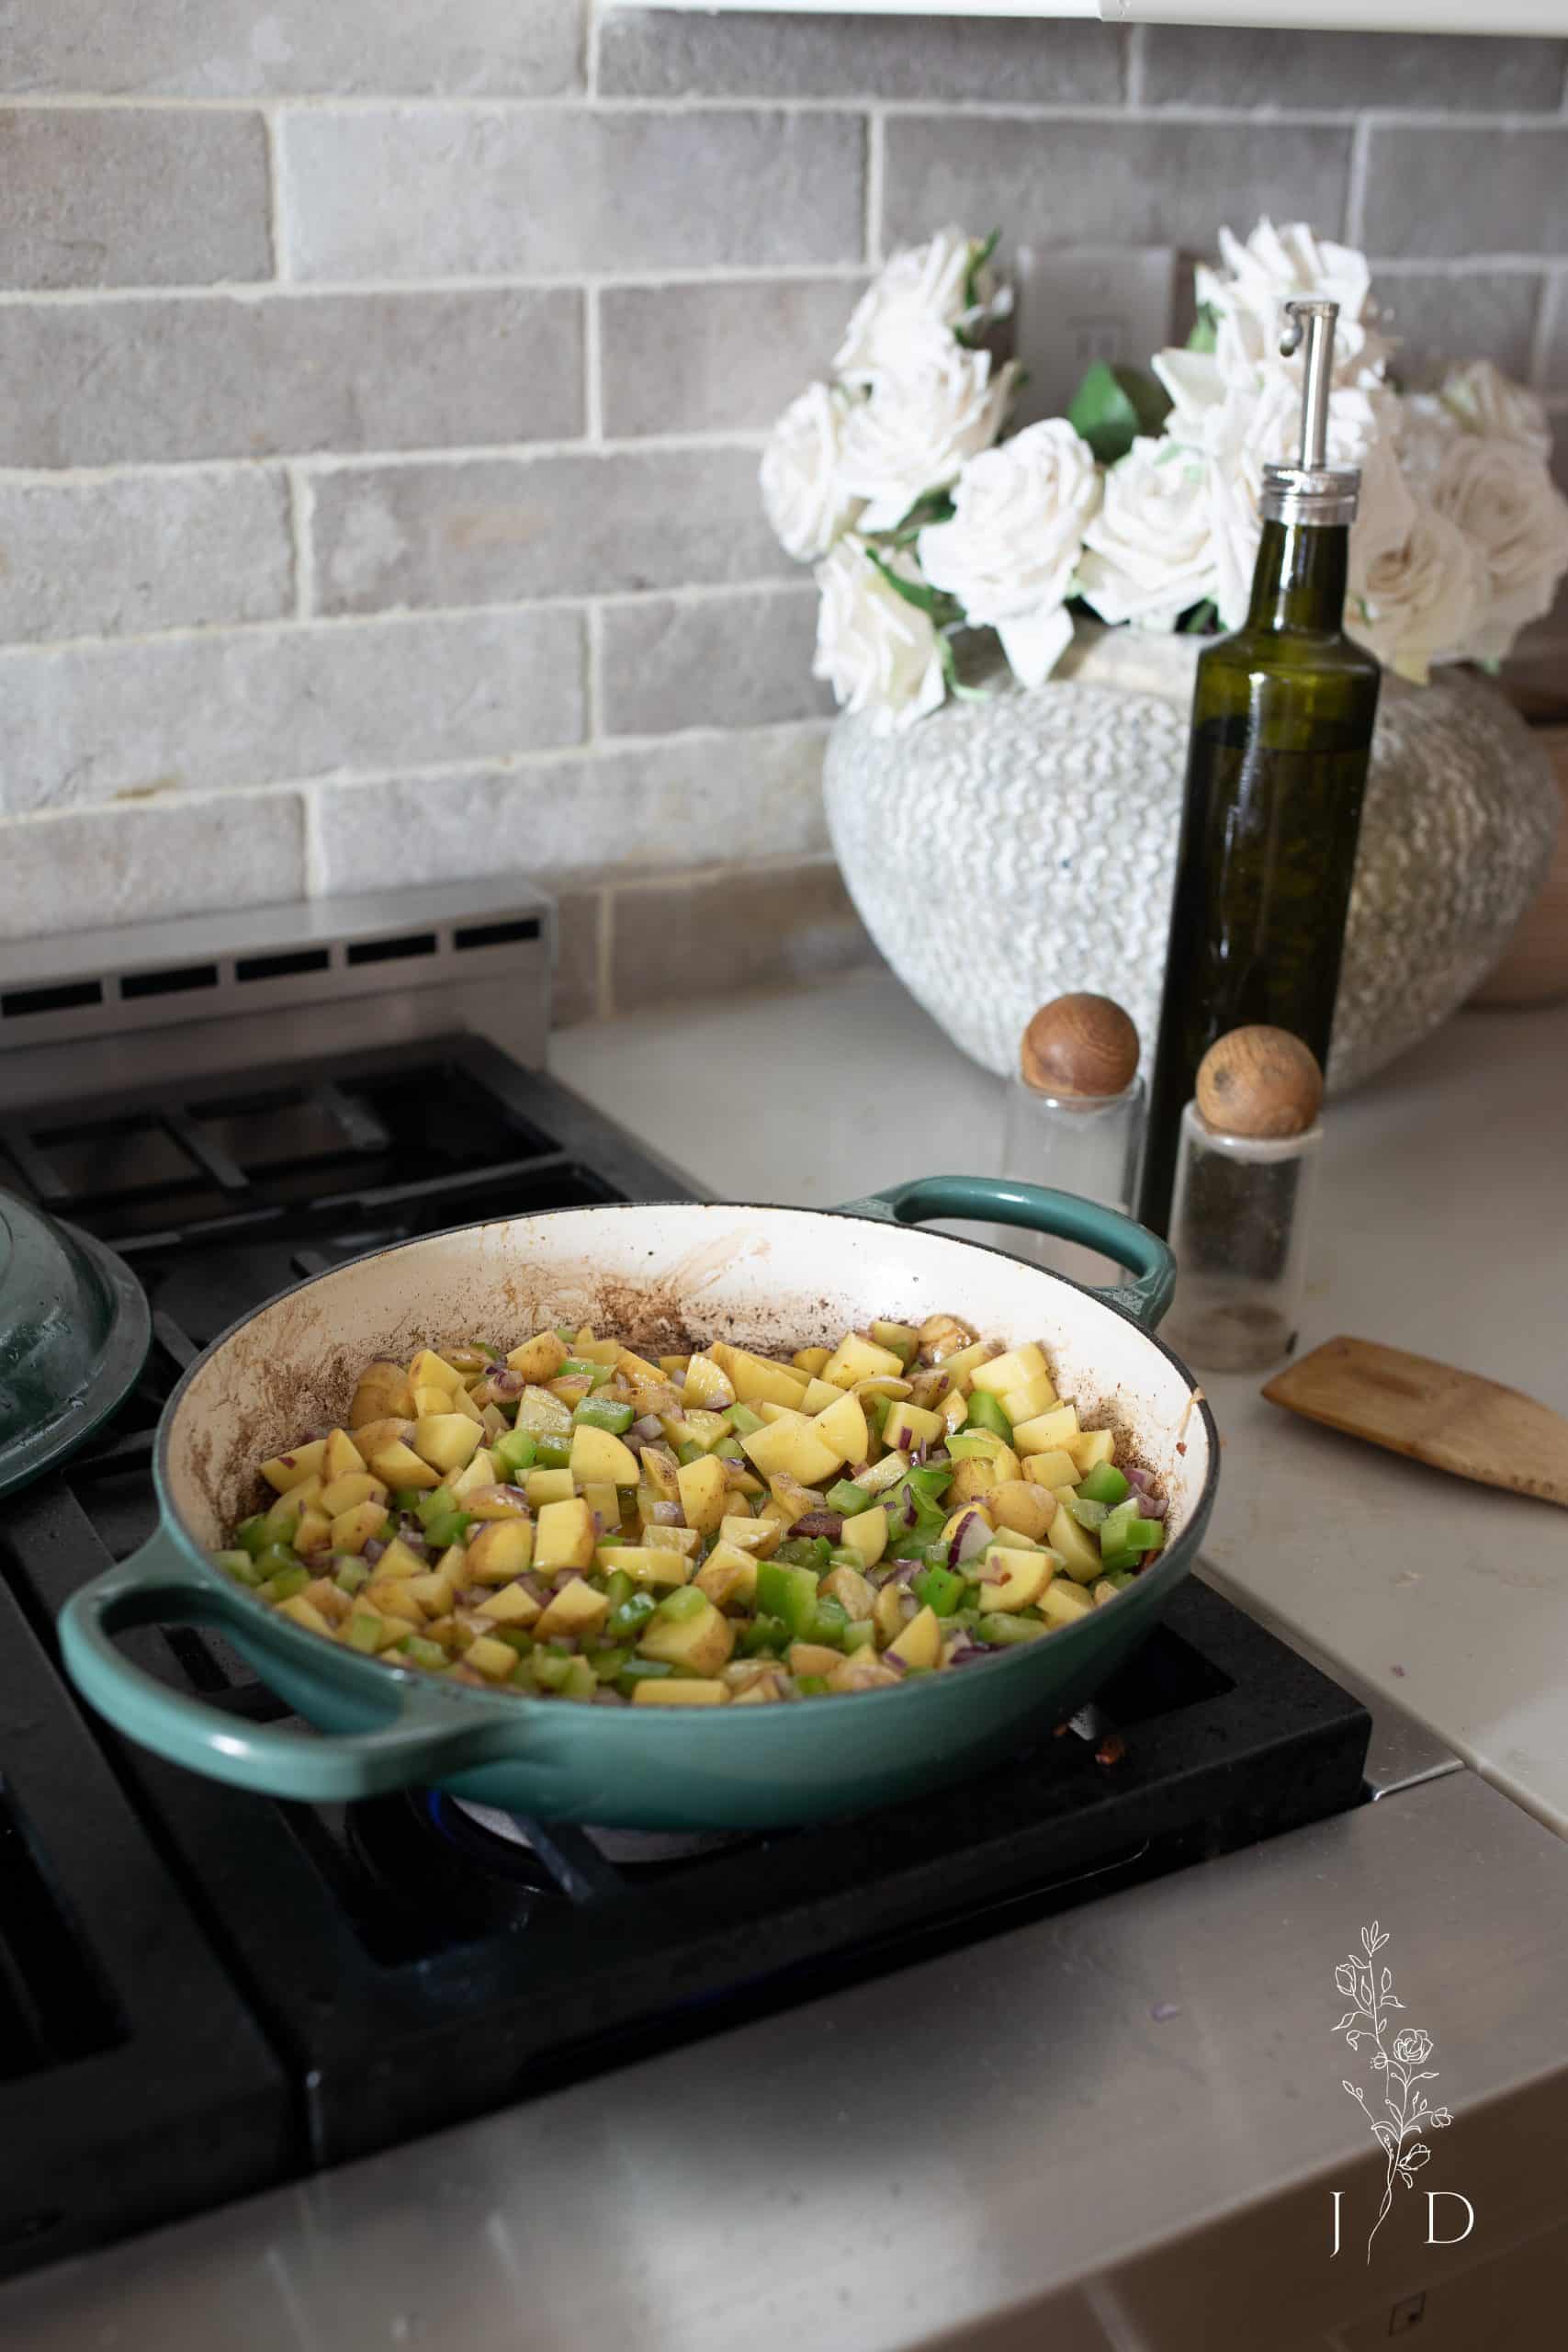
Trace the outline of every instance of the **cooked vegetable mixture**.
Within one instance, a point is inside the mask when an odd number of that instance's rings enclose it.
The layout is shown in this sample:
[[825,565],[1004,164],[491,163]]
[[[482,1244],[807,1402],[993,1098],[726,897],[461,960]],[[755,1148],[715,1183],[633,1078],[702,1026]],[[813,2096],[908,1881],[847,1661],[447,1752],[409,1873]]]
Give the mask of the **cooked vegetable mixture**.
[[885,1321],[781,1363],[726,1343],[654,1362],[591,1329],[544,1329],[507,1354],[477,1340],[367,1366],[342,1427],[259,1465],[275,1500],[240,1524],[218,1565],[295,1623],[369,1656],[472,1684],[584,1702],[689,1707],[765,1703],[886,1687],[1047,1636],[1112,1598],[1165,1544],[1167,1503],[1140,1467],[1117,1464],[1111,1431],[1081,1429],[1075,1405],[1057,1398],[1045,1355],[1033,1342],[1002,1351],[941,1313],[918,1327]]

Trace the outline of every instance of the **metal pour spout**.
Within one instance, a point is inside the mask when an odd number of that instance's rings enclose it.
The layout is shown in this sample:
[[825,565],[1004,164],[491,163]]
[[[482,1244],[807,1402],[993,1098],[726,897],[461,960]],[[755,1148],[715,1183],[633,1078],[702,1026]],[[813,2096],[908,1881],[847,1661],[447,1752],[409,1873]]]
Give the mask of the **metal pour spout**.
[[1304,365],[1300,451],[1297,462],[1302,468],[1318,470],[1325,467],[1328,412],[1338,305],[1331,300],[1296,300],[1283,305],[1288,322],[1282,332],[1280,347],[1282,356],[1291,356],[1300,348],[1304,335],[1307,346]]

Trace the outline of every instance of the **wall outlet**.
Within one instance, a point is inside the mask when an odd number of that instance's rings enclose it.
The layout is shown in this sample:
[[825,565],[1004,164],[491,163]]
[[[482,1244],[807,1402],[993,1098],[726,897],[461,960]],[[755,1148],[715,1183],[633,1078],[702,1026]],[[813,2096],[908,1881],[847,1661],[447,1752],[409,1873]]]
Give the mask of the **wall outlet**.
[[1179,260],[1175,248],[1090,249],[1025,244],[1014,250],[1010,271],[1016,293],[1011,347],[1028,374],[1016,413],[1017,425],[1064,413],[1086,370],[1098,360],[1146,367],[1151,355],[1172,341]]

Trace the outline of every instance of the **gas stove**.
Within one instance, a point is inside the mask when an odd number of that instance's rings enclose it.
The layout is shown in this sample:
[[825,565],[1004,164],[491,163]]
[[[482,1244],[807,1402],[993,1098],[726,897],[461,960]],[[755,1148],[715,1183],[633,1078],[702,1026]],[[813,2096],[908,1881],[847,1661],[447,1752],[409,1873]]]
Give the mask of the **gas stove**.
[[[1080,1716],[987,1776],[884,1813],[761,1837],[671,1838],[501,1816],[433,1791],[320,1810],[250,1797],[183,1772],[121,1741],[79,1703],[60,1673],[51,1628],[65,1597],[152,1532],[151,1443],[161,1405],[195,1353],[231,1322],[299,1277],[407,1236],[558,1204],[695,1195],[689,1183],[540,1069],[549,912],[513,889],[312,908],[303,939],[278,918],[241,943],[195,925],[70,946],[54,975],[34,969],[3,999],[6,1021],[79,1023],[75,1033],[0,1055],[0,1182],[113,1245],[139,1276],[153,1310],[153,1350],[134,1395],[63,1469],[7,1501],[0,1534],[0,2276],[384,2147],[670,2046],[1230,1851],[1358,1804],[1370,1724],[1359,1704],[1216,1593],[1190,1582],[1145,1647]],[[250,1722],[286,1716],[237,1653],[208,1631],[145,1628],[126,1644],[147,1671]],[[206,987],[283,991],[284,1002],[226,1001],[221,1017],[165,1019],[169,1000]],[[138,996],[136,970],[217,975]],[[354,945],[391,939],[434,944],[349,960]],[[367,963],[399,984],[364,989]]]

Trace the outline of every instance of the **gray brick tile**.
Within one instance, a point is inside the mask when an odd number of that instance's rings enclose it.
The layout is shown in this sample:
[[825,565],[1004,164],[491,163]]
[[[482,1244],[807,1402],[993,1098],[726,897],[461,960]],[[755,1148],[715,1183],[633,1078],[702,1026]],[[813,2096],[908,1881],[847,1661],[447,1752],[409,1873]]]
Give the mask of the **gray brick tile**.
[[0,286],[44,288],[251,281],[270,273],[267,164],[262,119],[246,113],[197,113],[169,109],[0,109]]

